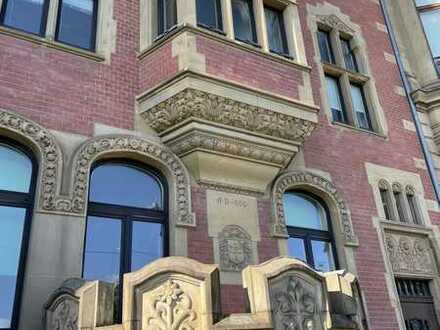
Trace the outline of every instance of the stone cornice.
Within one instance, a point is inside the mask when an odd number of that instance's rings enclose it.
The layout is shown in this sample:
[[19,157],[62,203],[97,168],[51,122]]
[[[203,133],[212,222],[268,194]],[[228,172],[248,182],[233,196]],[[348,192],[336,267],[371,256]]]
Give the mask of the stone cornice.
[[187,88],[179,92],[148,110],[141,113],[141,117],[156,131],[161,134],[181,124],[185,121],[191,119],[207,121],[215,124],[228,126],[247,131],[256,133],[270,137],[281,139],[298,143],[302,143],[311,133],[317,123],[252,105],[231,99],[191,88]]

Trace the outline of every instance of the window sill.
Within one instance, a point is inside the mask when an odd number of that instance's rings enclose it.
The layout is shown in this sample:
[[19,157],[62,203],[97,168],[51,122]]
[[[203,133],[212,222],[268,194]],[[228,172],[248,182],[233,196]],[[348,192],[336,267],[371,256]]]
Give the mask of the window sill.
[[427,233],[425,234],[431,233],[431,230],[424,225],[411,223],[401,222],[391,220],[383,218],[379,218],[380,221],[383,227],[386,229],[398,231],[418,232]]
[[322,62],[323,67],[326,74],[340,76],[344,74],[347,74],[351,82],[360,83],[362,84],[368,81],[369,77],[364,74],[360,72],[351,71],[337,65],[325,62]]
[[7,35],[19,39],[31,42],[35,44],[41,45],[58,50],[83,57],[97,62],[101,62],[105,61],[105,58],[95,53],[89,51],[74,47],[61,43],[41,37],[40,36],[24,32],[3,26],[0,26],[0,34]]
[[378,137],[384,139],[388,138],[384,135],[370,130],[364,129],[358,127],[343,123],[335,121],[331,121],[333,122],[331,124],[335,126],[339,126],[343,128],[349,129],[356,132],[369,134]]
[[160,39],[153,42],[150,46],[143,50],[142,49],[138,55],[138,59],[141,60],[159,48],[165,43],[171,40],[184,32],[188,31],[237,48],[247,51],[280,63],[293,66],[302,71],[310,73],[311,71],[311,67],[307,65],[300,63],[293,59],[273,53],[264,51],[259,47],[254,46],[250,44],[229,38],[222,34],[211,30],[186,24],[187,25],[181,25],[171,31]]

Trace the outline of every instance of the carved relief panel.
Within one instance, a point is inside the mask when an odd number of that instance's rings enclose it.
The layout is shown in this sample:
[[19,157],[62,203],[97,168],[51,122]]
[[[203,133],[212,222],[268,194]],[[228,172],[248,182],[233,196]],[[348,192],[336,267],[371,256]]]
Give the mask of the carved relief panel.
[[74,298],[68,295],[63,295],[58,298],[46,312],[46,330],[77,330],[78,326],[78,316],[79,306],[78,301]]
[[219,235],[220,265],[221,270],[225,271],[238,272],[243,270],[248,265],[254,262],[251,237],[243,228],[237,225],[227,225]]
[[437,274],[437,268],[434,257],[433,251],[428,238],[420,235],[414,235],[386,232],[385,235],[385,241],[388,257],[393,270],[396,273],[421,274]]
[[270,282],[270,297],[272,308],[272,317],[274,330],[288,330],[292,329],[299,330],[319,330],[324,329],[320,313],[321,312],[322,298],[321,293],[316,282],[309,279],[306,279],[296,274],[286,274]]

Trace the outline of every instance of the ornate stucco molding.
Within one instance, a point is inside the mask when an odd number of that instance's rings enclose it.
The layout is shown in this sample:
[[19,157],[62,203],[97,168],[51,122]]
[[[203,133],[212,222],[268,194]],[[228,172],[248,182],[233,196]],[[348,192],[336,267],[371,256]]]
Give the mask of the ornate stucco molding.
[[4,131],[6,136],[10,136],[22,142],[30,143],[33,150],[34,150],[39,161],[39,191],[37,192],[38,200],[37,209],[49,209],[53,207],[55,198],[58,194],[60,187],[62,167],[62,162],[63,158],[61,149],[53,135],[49,131],[38,124],[18,114],[10,112],[4,110],[0,110],[0,129]]
[[305,138],[309,136],[315,127],[316,123],[312,121],[251,105],[221,96],[190,88],[187,88],[148,110],[141,113],[141,115],[150,126],[160,134],[164,133],[168,130],[184,124],[184,122],[190,120],[203,121],[228,126],[255,133],[281,139],[298,142],[303,142]]
[[167,147],[159,145],[140,137],[125,135],[116,135],[99,137],[86,141],[79,149],[74,156],[72,168],[73,169],[71,194],[68,198],[59,196],[50,198],[53,202],[44,205],[44,210],[47,211],[69,213],[79,215],[85,215],[88,193],[90,166],[97,160],[107,155],[117,156],[120,155],[126,156],[132,154],[143,157],[148,160],[152,160],[162,165],[169,173],[168,183],[173,192],[174,200],[171,204],[174,208],[176,224],[181,225],[195,225],[195,219],[191,209],[190,179],[186,169],[178,157],[171,152]]
[[351,28],[337,16],[333,14],[329,14],[331,15],[317,15],[317,21],[326,26],[336,30],[344,32],[350,35],[352,35],[356,31]]
[[284,152],[278,149],[271,147],[259,145],[255,143],[226,137],[209,133],[194,131],[169,143],[171,150],[179,156],[182,156],[195,150],[200,150],[201,149],[222,154],[225,153],[240,158],[250,159],[254,161],[273,164],[277,166],[283,167],[287,166],[292,156],[293,152]]
[[328,180],[322,177],[312,173],[303,171],[305,172],[287,172],[278,177],[274,184],[272,189],[273,207],[273,226],[272,230],[274,236],[283,237],[287,237],[287,232],[285,215],[284,210],[284,193],[288,190],[298,188],[307,189],[307,187],[312,187],[322,192],[333,205],[328,205],[329,208],[336,208],[338,215],[338,219],[331,219],[334,221],[339,221],[339,228],[341,229],[345,244],[352,245],[358,245],[358,240],[353,229],[350,212],[345,202],[334,185]]

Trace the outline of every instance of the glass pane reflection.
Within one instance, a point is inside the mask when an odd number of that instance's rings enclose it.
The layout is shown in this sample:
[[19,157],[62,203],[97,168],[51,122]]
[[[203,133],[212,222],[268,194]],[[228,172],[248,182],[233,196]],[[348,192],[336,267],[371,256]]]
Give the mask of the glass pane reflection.
[[420,14],[425,30],[426,35],[432,51],[434,57],[440,57],[440,40],[439,36],[440,26],[440,9],[436,10],[421,12]]
[[100,280],[119,283],[120,265],[121,228],[121,221],[117,219],[96,217],[89,216],[87,220],[87,232],[85,252],[84,263],[84,271],[83,276],[88,280]]
[[304,240],[299,238],[291,237],[288,240],[288,250],[289,256],[296,258],[305,262],[307,262]]
[[235,36],[238,40],[251,42],[256,43],[255,23],[253,13],[253,8],[251,0],[232,0],[232,4],[233,22]]
[[23,153],[22,152],[5,145],[0,145],[0,190],[5,190],[10,191],[27,193],[29,190],[31,182],[32,170],[32,163],[28,156]]
[[21,30],[27,32],[35,34],[40,34],[43,21],[45,14],[45,0],[8,0],[5,4],[6,6],[3,23],[4,25]]
[[316,270],[324,272],[331,271],[335,269],[335,264],[332,249],[331,243],[323,241],[312,241],[312,249],[314,261],[314,265]]
[[284,196],[284,208],[288,226],[292,226],[297,227],[327,231],[328,227],[326,216],[323,207],[316,201],[304,195],[296,193],[286,193]]
[[111,204],[143,208],[163,210],[162,192],[162,188],[158,181],[152,176],[138,169],[131,166],[118,164],[105,164],[94,169],[91,176],[90,191],[90,201]]
[[17,276],[20,258],[26,210],[22,208],[0,206],[0,288],[0,328],[9,328],[11,324],[14,301],[16,292]]
[[163,226],[157,223],[139,222],[133,222],[132,245],[132,250],[131,271],[135,271],[141,268],[147,264],[163,256]]

